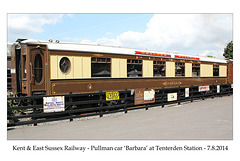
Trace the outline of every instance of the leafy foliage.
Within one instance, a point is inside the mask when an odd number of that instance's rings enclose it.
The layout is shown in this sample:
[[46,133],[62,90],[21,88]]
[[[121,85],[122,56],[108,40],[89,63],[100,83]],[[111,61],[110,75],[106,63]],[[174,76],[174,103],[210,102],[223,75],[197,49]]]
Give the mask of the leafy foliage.
[[224,50],[223,56],[228,59],[233,59],[233,42],[231,42],[233,41],[229,42]]

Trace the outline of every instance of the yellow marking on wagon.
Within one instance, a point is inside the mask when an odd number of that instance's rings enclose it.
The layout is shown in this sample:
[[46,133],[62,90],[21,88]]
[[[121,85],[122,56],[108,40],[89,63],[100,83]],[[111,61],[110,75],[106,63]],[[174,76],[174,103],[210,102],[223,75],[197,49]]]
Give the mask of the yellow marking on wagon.
[[119,92],[118,91],[114,91],[112,92],[106,92],[106,101],[117,100],[119,100]]

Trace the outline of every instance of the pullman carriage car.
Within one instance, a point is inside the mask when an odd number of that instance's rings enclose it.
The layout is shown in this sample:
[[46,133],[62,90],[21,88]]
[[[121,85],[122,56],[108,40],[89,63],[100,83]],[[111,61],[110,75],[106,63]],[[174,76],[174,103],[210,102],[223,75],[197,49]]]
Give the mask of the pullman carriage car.
[[100,90],[105,91],[111,91],[129,89],[146,89],[144,88],[154,89],[163,87],[168,88],[182,86],[201,85],[224,84],[228,83],[228,71],[233,71],[228,69],[228,64],[226,60],[215,59],[206,57],[184,55],[180,54],[126,48],[105,46],[67,43],[54,42],[50,41],[46,42],[34,40],[22,39],[18,39],[11,49],[11,59],[12,87],[14,94],[31,96],[32,95],[54,95],[74,93],[78,93],[95,92]]

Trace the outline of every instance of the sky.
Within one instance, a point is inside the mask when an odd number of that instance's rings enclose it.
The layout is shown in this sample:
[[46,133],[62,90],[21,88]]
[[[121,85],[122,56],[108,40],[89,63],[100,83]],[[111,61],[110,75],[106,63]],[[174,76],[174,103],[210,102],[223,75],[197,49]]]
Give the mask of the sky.
[[[181,1],[177,0],[170,0],[166,1],[160,0],[150,0],[144,1],[130,0],[113,1],[107,0],[97,1],[93,0],[85,1],[68,0],[68,1],[42,0],[41,2],[27,0],[19,1],[12,0],[6,1],[0,5],[0,18],[1,22],[0,35],[0,50],[2,54],[6,53],[6,42],[13,43],[19,38],[29,38],[43,40],[47,40],[51,39],[63,42],[93,43],[105,45],[109,45],[161,51],[173,51],[185,54],[198,55],[211,55],[222,58],[223,50],[227,43],[234,39],[234,44],[240,44],[240,17],[239,2],[236,0],[221,1],[217,0],[203,0],[199,1],[185,0]],[[119,160],[131,157],[137,158],[139,160],[148,160],[150,155],[156,158],[159,157],[170,160],[176,160],[180,158],[187,160],[210,160],[217,159],[221,161],[239,153],[239,129],[240,117],[237,116],[240,112],[239,86],[240,78],[238,74],[238,70],[234,70],[234,101],[233,105],[234,109],[234,140],[224,141],[195,141],[187,142],[185,141],[173,142],[180,146],[193,144],[197,146],[210,145],[220,145],[229,146],[229,150],[216,155],[216,151],[196,153],[177,152],[172,155],[168,153],[149,152],[129,153],[131,152],[115,153]],[[7,133],[1,133],[1,144],[0,148],[3,154],[14,157],[18,160],[25,157],[26,153],[19,153],[15,156],[11,150],[13,145],[42,145],[42,142],[35,141],[31,142],[7,142]],[[13,13],[52,13],[57,13],[157,13],[234,13],[233,14],[27,14],[10,14]],[[172,146],[172,141],[154,141],[154,143],[147,141],[136,141],[132,142],[123,142],[129,144],[140,146],[145,145],[163,144],[167,146]],[[234,69],[239,69],[239,57],[240,45],[234,45]],[[6,127],[6,121],[7,109],[3,108],[0,119],[0,127]],[[1,77],[1,95],[6,96],[6,92],[7,81],[6,77]],[[85,159],[90,156],[94,159],[101,157],[105,157],[105,153],[99,153],[97,155],[86,153],[80,156]],[[109,146],[115,146],[120,143],[116,141],[106,142],[100,140],[99,145],[103,144]],[[58,153],[57,160],[66,160],[69,155],[62,153]],[[91,145],[92,142],[76,142],[72,143],[76,146]],[[58,146],[63,143],[45,141],[44,145]],[[7,69],[7,62],[5,58],[1,59],[1,69]],[[6,97],[0,97],[1,106],[6,107]],[[78,157],[80,153],[72,153],[72,157]],[[7,76],[7,70],[2,70],[3,75]],[[51,154],[41,155],[47,159]]]
[[7,24],[8,28],[7,32],[8,36],[8,43],[13,43],[19,38],[25,38],[41,40],[58,40],[61,42],[69,42],[89,44],[95,44],[126,47],[131,48],[144,49],[168,52],[173,52],[192,55],[206,56],[210,55],[217,58],[223,58],[224,49],[229,42],[233,40],[233,14],[7,14]]

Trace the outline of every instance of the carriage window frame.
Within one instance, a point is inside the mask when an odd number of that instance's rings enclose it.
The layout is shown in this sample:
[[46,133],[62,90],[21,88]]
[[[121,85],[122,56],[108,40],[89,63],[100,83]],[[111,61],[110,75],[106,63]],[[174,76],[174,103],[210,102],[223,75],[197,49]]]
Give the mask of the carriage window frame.
[[[138,59],[127,59],[127,77],[142,77],[143,73],[143,61]],[[137,68],[137,70],[139,73],[140,74],[135,73],[131,74],[128,73],[132,71],[132,69],[136,70]]]
[[66,75],[67,74],[70,72],[71,66],[71,62],[68,57],[62,57],[59,62],[59,67],[61,72]]
[[[175,77],[185,77],[185,63],[181,62],[175,62]],[[181,69],[178,69],[179,68]]]
[[[192,63],[192,77],[200,77],[200,64],[196,63]],[[198,74],[193,74],[196,73]]]
[[219,65],[213,65],[213,76],[215,77],[219,77]]
[[[105,58],[91,57],[91,77],[94,78],[102,77],[107,78],[111,77],[111,58]],[[103,74],[99,74],[103,71],[100,70],[98,69],[104,69],[103,72],[105,69],[107,73],[108,72],[109,73]]]
[[[35,83],[41,84],[43,80],[43,59],[40,53],[38,53],[35,55],[34,62],[34,80],[37,82]],[[37,64],[36,62],[39,61],[37,62],[41,64]],[[40,65],[42,66],[37,66],[39,65],[42,64]],[[41,59],[36,59],[39,58]]]
[[[166,75],[166,62],[164,61],[153,61],[153,76],[156,77],[165,77]],[[160,71],[163,69],[163,72]]]

